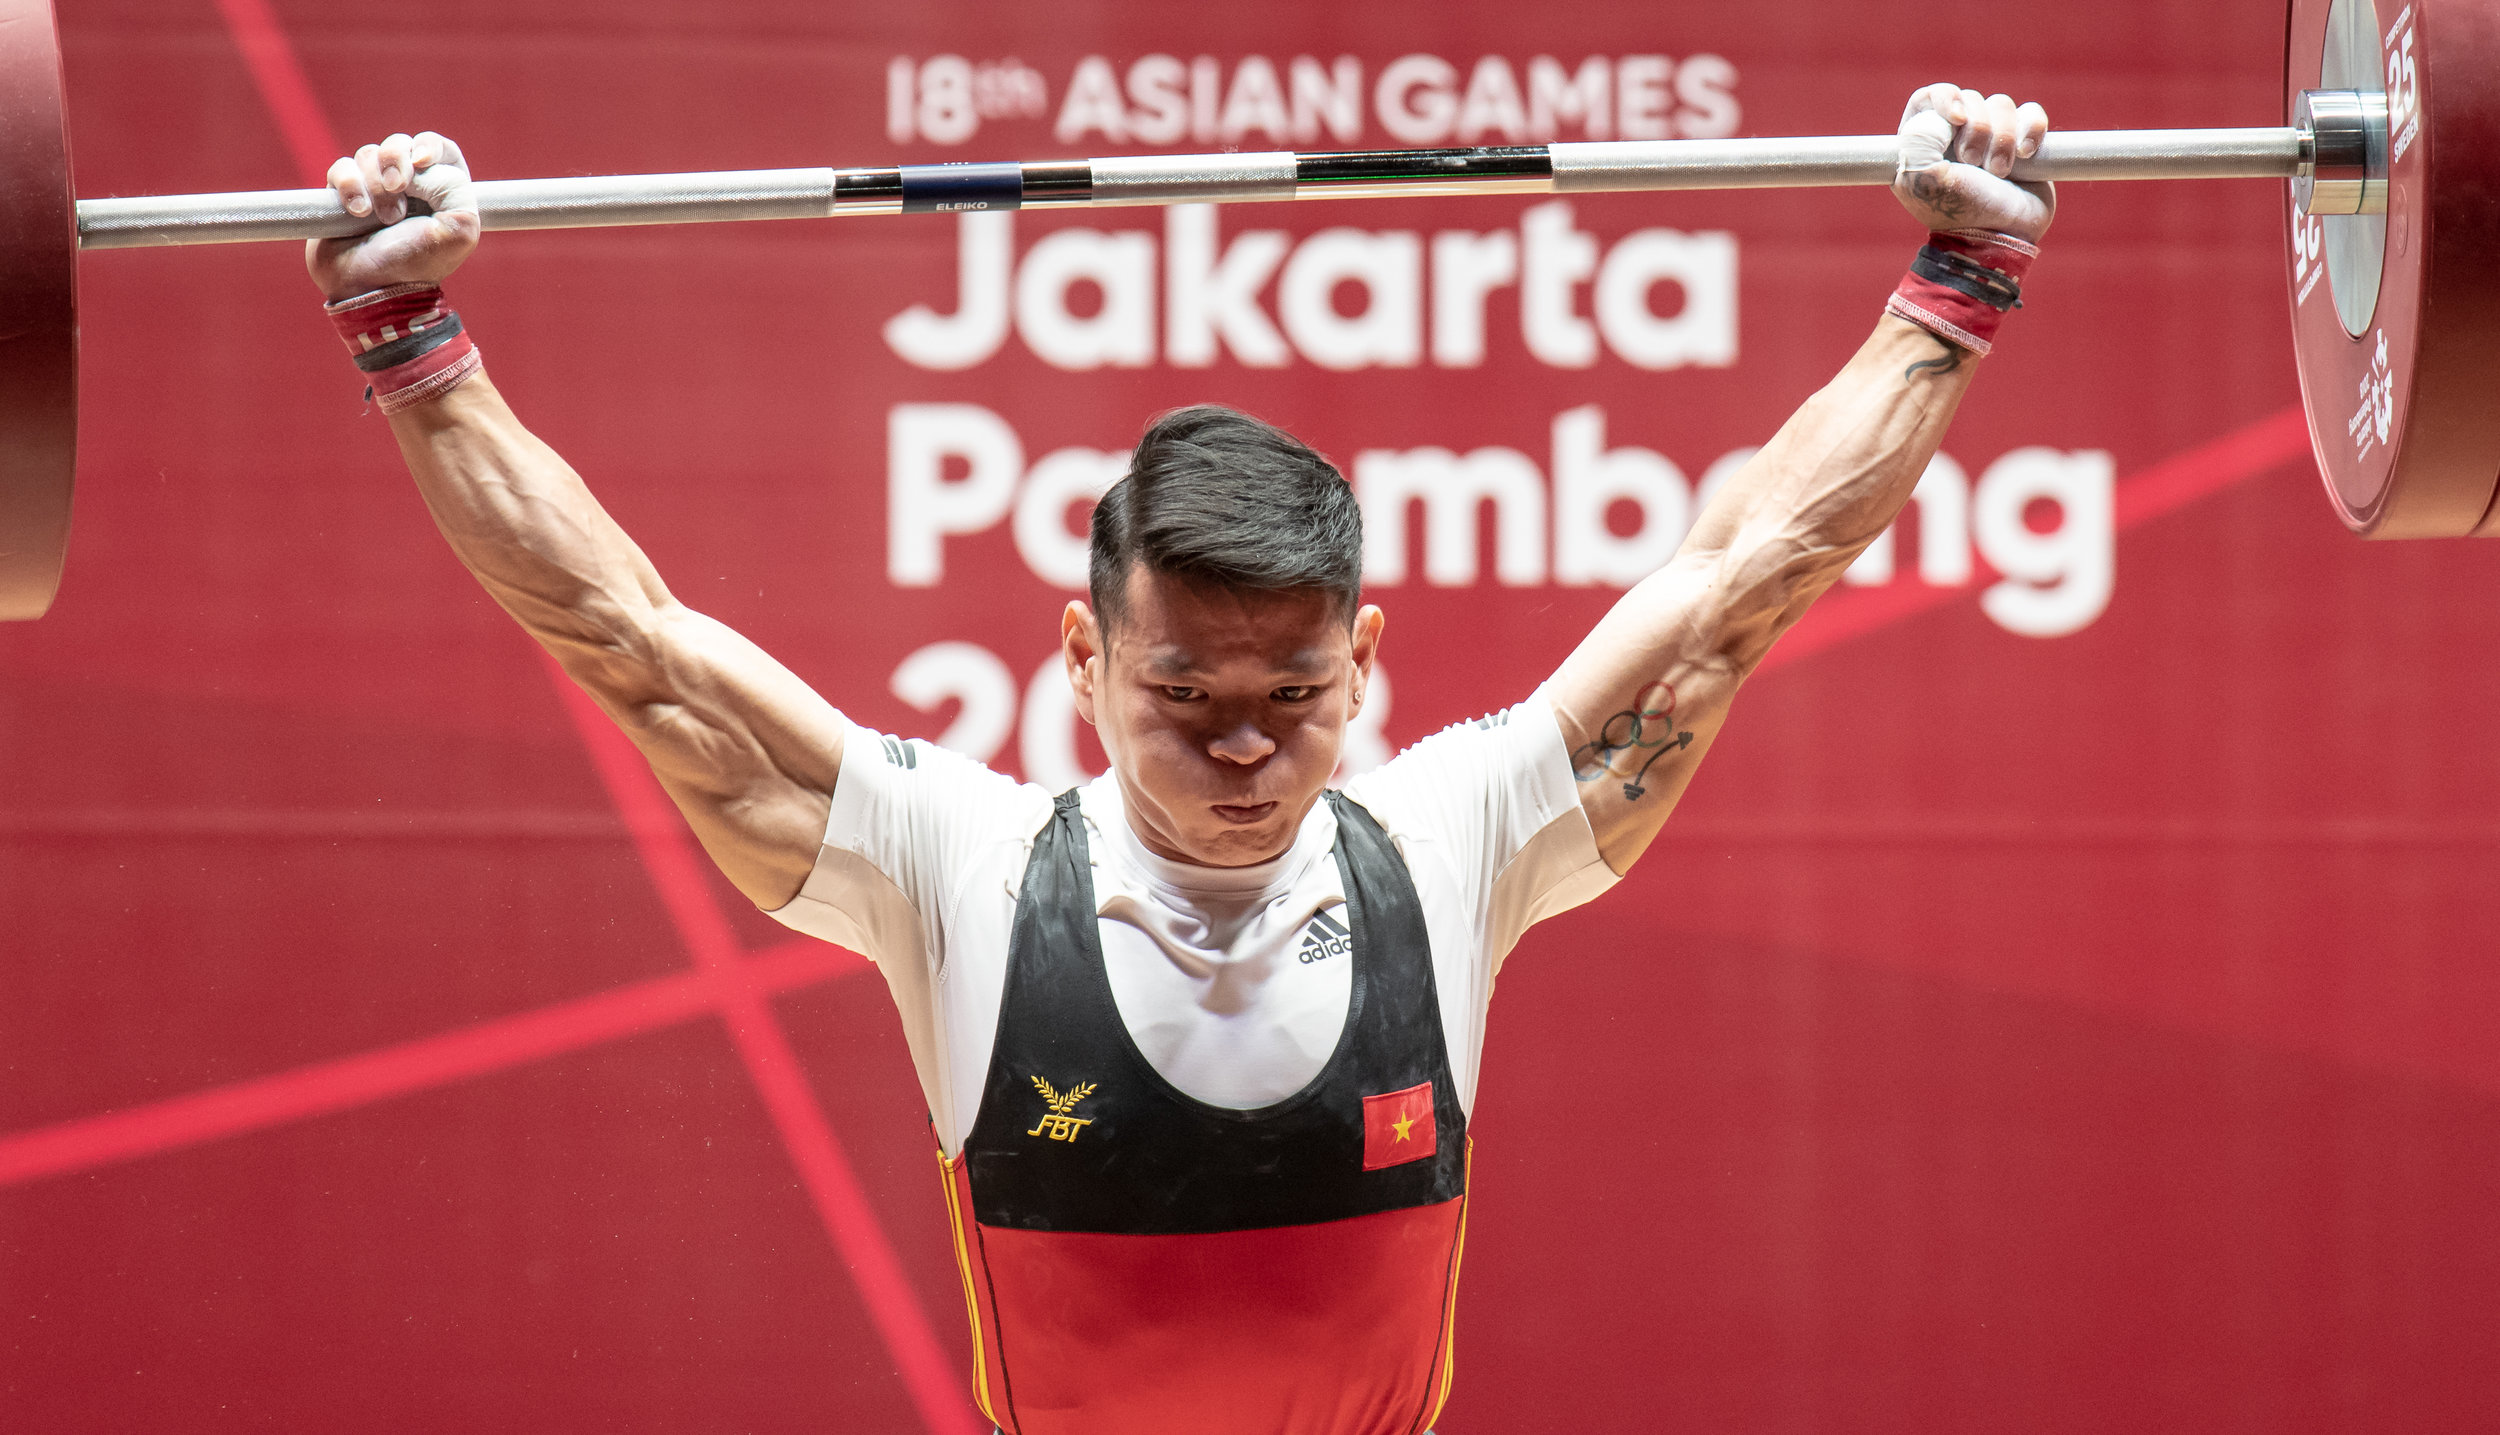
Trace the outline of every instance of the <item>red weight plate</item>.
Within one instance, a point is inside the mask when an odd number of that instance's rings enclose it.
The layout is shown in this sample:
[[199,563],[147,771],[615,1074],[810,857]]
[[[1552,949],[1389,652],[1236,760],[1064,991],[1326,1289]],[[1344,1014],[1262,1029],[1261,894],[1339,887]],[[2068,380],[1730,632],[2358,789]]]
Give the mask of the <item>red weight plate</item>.
[[[2383,267],[2371,305],[2366,265],[2348,262],[2374,219],[2309,217],[2292,210],[2288,247],[2298,367],[2315,450],[2330,499],[2348,528],[2371,537],[2462,536],[2489,529],[2500,472],[2500,227],[2500,6],[2474,0],[2292,0],[2287,47],[2287,108],[2303,89],[2386,87],[2392,161],[2383,233]],[[2326,273],[2340,224],[2346,265]],[[2338,311],[2339,286],[2346,311],[2367,311],[2354,334]]]
[[69,534],[76,432],[76,231],[57,32],[50,0],[0,0],[0,620],[41,617],[57,589]]

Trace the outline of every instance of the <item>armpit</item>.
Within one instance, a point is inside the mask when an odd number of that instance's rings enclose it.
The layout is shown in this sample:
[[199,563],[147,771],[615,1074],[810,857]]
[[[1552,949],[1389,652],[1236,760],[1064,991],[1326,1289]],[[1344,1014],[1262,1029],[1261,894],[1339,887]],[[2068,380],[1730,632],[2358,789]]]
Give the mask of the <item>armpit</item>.
[[1530,838],[1496,877],[1487,904],[1485,942],[1490,966],[1497,975],[1502,962],[1530,926],[1594,899],[1621,880],[1605,862],[1584,809],[1575,802]]

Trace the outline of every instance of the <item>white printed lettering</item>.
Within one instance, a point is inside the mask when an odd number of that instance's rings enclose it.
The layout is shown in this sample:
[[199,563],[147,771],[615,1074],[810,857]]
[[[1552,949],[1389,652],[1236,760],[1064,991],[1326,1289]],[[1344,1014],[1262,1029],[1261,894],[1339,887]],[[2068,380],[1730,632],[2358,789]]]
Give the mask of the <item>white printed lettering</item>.
[[1034,575],[1058,588],[1081,591],[1086,588],[1089,568],[1089,534],[1070,530],[1067,513],[1075,504],[1095,500],[1126,473],[1129,455],[1084,448],[1059,449],[1036,462],[1016,492],[1011,529],[1018,552]]
[[1001,750],[1013,728],[1017,704],[1016,684],[1010,670],[995,654],[975,643],[945,640],[915,650],[892,674],[888,690],[921,713],[934,713],[950,700],[960,704],[956,717],[934,743],[978,762],[987,762]]
[[969,140],[979,127],[979,115],[974,103],[972,66],[964,57],[953,55],[939,55],[928,60],[920,69],[917,117],[920,134],[939,144],[955,144]]
[[[1312,362],[1334,370],[1353,370],[1370,366],[1403,367],[1418,363],[1421,349],[1421,246],[1417,235],[1401,231],[1375,233],[1349,228],[1324,230],[1301,243],[1288,261],[1279,284],[1278,307],[1285,328],[1302,354]],[[1347,282],[1362,286],[1366,297],[1362,313],[1348,318],[1337,309],[1336,290]]]
[[918,67],[909,56],[896,56],[889,61],[887,75],[886,133],[890,142],[899,144],[911,141],[915,136],[916,77]]
[[1127,118],[1117,79],[1107,58],[1091,54],[1080,60],[1071,78],[1054,127],[1054,136],[1062,143],[1074,143],[1090,133],[1099,133],[1109,140],[1120,141],[1127,139]]
[[[1512,448],[1361,450],[1350,470],[1365,520],[1365,581],[1388,588],[1410,581],[1414,542],[1420,537],[1422,580],[1440,588],[1477,585],[1487,504],[1491,510],[1494,582],[1508,588],[1560,585],[1630,587],[1665,563],[1718,494],[1758,453],[1748,446],[1720,455],[1688,494],[1682,471],[1667,456],[1639,446],[1609,447],[1605,410],[1588,404],[1556,415],[1550,429],[1552,486],[1533,460]],[[1920,582],[1940,588],[1967,588],[1975,572],[1973,547],[2003,578],[1981,594],[1982,611],[2010,633],[2056,637],[2089,626],[2107,606],[2113,586],[2113,466],[2106,451],[2033,448],[2008,452],[1974,485],[1953,457],[1935,454],[1911,496]],[[1083,447],[1056,449],[1025,472],[1021,440],[999,415],[972,404],[903,404],[888,414],[888,574],[897,587],[928,587],[944,578],[943,542],[1011,523],[1016,552],[1037,579],[1065,591],[1083,591],[1088,557],[1084,523],[1071,523],[1071,510],[1097,496],[1125,472],[1126,454]],[[1878,536],[1845,575],[1851,587],[1897,581],[1898,525]],[[1057,719],[1046,712],[1028,716],[1037,750],[1054,750]],[[2029,515],[2046,506],[2058,514],[2055,527],[2033,528]],[[1627,511],[1633,520],[1621,533],[1609,518]],[[1416,504],[1424,507],[1419,535],[1408,517]]]
[[[1022,444],[1011,427],[990,409],[968,404],[902,404],[890,410],[888,430],[888,573],[890,581],[901,587],[932,587],[944,577],[943,541],[946,536],[987,530],[1007,515],[1024,464]],[[961,480],[946,479],[948,460],[960,459],[967,467]]]
[[1506,142],[1517,143],[1527,138],[1528,119],[1517,82],[1509,61],[1499,56],[1486,56],[1478,60],[1467,85],[1457,118],[1456,137],[1463,144],[1479,143],[1487,134],[1499,134]]
[[1203,142],[1214,140],[1217,134],[1221,75],[1219,63],[1214,57],[1201,55],[1193,59],[1190,68],[1190,93],[1191,131],[1193,139]]
[[1437,366],[1476,367],[1486,361],[1485,306],[1490,291],[1515,283],[1518,271],[1518,246],[1514,235],[1507,231],[1479,234],[1462,231],[1444,231],[1435,235],[1431,247],[1432,301],[1432,357]]
[[1253,131],[1264,134],[1280,145],[1289,143],[1291,130],[1283,87],[1272,65],[1265,57],[1253,55],[1238,63],[1219,123],[1219,139],[1231,146]]
[[[1626,237],[1609,251],[1593,296],[1598,325],[1615,354],[1639,368],[1662,370],[1686,366],[1725,367],[1734,363],[1737,354],[1736,247],[1733,236],[1724,232],[1687,234],[1665,229],[1647,229]],[[1659,282],[1672,282],[1682,290],[1683,304],[1672,317],[1660,317],[1649,305],[1650,290]]]
[[1552,201],[1528,208],[1522,217],[1525,263],[1521,292],[1523,340],[1533,356],[1555,367],[1584,368],[1595,363],[1598,352],[1597,332],[1576,313],[1578,287],[1595,272],[1599,253],[1595,238],[1574,228],[1572,206],[1566,201]]
[[1289,362],[1290,350],[1257,301],[1259,294],[1287,252],[1288,236],[1281,231],[1265,230],[1240,233],[1218,253],[1218,210],[1214,205],[1177,205],[1166,210],[1166,352],[1170,363],[1184,367],[1205,367],[1215,363],[1219,337],[1241,364],[1253,367],[1281,367]]
[[948,371],[972,367],[988,360],[1006,340],[1009,315],[1009,277],[1013,256],[1013,217],[1004,212],[991,214],[966,213],[958,222],[958,308],[952,316],[943,316],[919,303],[890,318],[883,328],[884,340],[902,359],[924,368]]
[[[1063,369],[1084,370],[1105,366],[1143,367],[1155,358],[1155,239],[1134,229],[1108,233],[1086,228],[1056,230],[1027,252],[1015,278],[1017,328],[1029,349],[1050,364]],[[1093,315],[1079,317],[1067,307],[1068,289],[1081,282],[1091,282],[1100,291],[1101,305]]]
[[1448,140],[1457,114],[1456,68],[1436,55],[1415,54],[1402,57],[1383,69],[1375,90],[1375,105],[1384,128],[1398,142],[1414,145],[1438,145]]
[[[1592,404],[1559,414],[1552,424],[1552,465],[1554,477],[1554,579],[1563,585],[1630,587],[1665,563],[1682,540],[1689,523],[1690,490],[1682,473],[1663,455],[1638,447],[1607,449],[1604,409]],[[1629,536],[1614,533],[1608,513],[1618,501],[1631,503],[1640,514],[1638,527]]]
[[1617,135],[1624,140],[1662,139],[1671,137],[1668,107],[1668,88],[1673,68],[1669,58],[1659,55],[1622,56],[1615,67],[1618,96]]
[[1732,92],[1738,77],[1734,64],[1716,54],[1700,54],[1688,58],[1676,69],[1675,94],[1682,103],[1674,115],[1677,132],[1686,138],[1725,138],[1737,133],[1742,114]]
[[1407,577],[1407,511],[1417,501],[1425,508],[1425,578],[1436,587],[1462,587],[1477,582],[1479,508],[1490,499],[1495,509],[1495,565],[1497,581],[1508,587],[1535,587],[1545,580],[1545,497],[1543,478],[1532,461],[1515,450],[1497,447],[1480,448],[1462,457],[1445,448],[1429,447],[1400,452],[1366,451],[1357,456],[1354,483],[1364,517],[1366,580],[1391,587]]
[[1567,76],[1559,60],[1539,54],[1528,63],[1528,134],[1532,140],[1549,141],[1558,137],[1563,121],[1581,125],[1588,140],[1605,140],[1612,134],[1611,91],[1611,65],[1605,56],[1586,57],[1576,73]]
[[1354,56],[1339,56],[1326,70],[1311,56],[1296,56],[1290,68],[1292,140],[1301,145],[1320,140],[1323,127],[1337,143],[1352,144],[1360,140],[1362,132],[1362,65]]
[[1168,144],[1180,140],[1188,133],[1188,100],[1185,88],[1187,69],[1178,58],[1164,54],[1150,54],[1132,62],[1126,77],[1127,97],[1140,108],[1127,114],[1128,131],[1137,142],[1155,145]]
[[[2003,628],[2020,635],[2045,638],[2072,634],[2093,622],[2105,610],[2114,584],[2113,463],[2108,452],[2028,447],[2009,452],[1989,467],[1979,481],[1972,499],[1972,528],[1981,556],[2006,577],[1981,595],[1982,609]],[[2034,530],[2027,519],[2032,503],[2043,500],[2056,504],[2061,516],[2056,530]]]

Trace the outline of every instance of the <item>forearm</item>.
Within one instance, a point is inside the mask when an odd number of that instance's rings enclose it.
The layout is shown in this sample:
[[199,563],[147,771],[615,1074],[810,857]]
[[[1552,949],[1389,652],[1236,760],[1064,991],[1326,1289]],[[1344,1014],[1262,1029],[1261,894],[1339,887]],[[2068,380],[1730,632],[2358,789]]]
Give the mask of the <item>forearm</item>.
[[1739,687],[1777,640],[1892,521],[1917,483],[1978,367],[1976,357],[1888,315],[1848,365],[1818,393],[1717,493],[1669,564],[1628,591],[1562,665],[1549,688],[1602,855],[1617,872],[1625,872],[1658,832],[1721,728]]
[[1895,194],[1930,233],[1866,345],[1712,499],[1669,564],[1628,592],[1557,671],[1548,688],[1601,852],[1616,872],[1625,872],[1658,832],[1726,718],[1737,689],[1783,634],[1891,522],[1916,487],[2006,314],[2020,305],[2022,281],[2056,212],[2053,188],[2010,179],[2016,159],[2037,153],[2049,125],[2042,107],[1942,83],[1916,91],[1903,114]]
[[[430,133],[394,136],[334,165],[330,181],[351,213],[375,213],[386,225],[372,234],[312,242],[306,263],[382,408],[436,526],[491,596],[540,642],[635,743],[723,872],[760,907],[777,908],[797,892],[813,867],[844,753],[846,725],[838,713],[797,676],[732,629],[673,600],[652,565],[560,456],[524,428],[481,369],[461,321],[445,308],[438,284],[474,248],[481,226],[464,159],[451,140]],[[425,213],[407,214],[411,197],[425,201]]]
[[777,908],[796,892],[811,868],[841,760],[844,727],[837,713],[799,679],[739,634],[673,600],[648,561],[560,456],[524,428],[481,372],[440,398],[393,414],[393,431],[436,524],[484,588],[544,646],[635,742],[723,871],[760,907]]
[[392,429],[427,508],[455,553],[499,604],[581,678],[588,667],[613,669],[643,648],[673,602],[653,567],[566,462],[525,428],[482,371],[440,398],[393,414]]
[[[1766,446],[1721,489],[1690,531],[1674,563],[1704,570],[1716,599],[1707,606],[1708,630],[1692,636],[1743,673],[1752,671],[1774,642],[1898,515],[1940,443],[1979,366],[1977,357],[1899,318],[1887,316],[1843,370],[1798,410]],[[1636,588],[1626,602],[1636,610],[1645,604]]]

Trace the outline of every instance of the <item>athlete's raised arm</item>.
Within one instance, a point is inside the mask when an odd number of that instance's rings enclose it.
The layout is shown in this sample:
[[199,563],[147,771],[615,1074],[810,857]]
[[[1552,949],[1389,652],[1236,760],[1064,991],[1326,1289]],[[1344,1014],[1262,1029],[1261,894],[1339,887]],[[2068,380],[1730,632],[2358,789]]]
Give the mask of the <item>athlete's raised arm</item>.
[[2055,210],[2051,189],[2006,180],[2015,157],[2034,153],[2048,126],[2041,108],[1941,84],[1913,95],[1901,126],[1903,158],[1895,193],[1935,234],[1892,306],[1860,351],[1713,497],[1672,561],[1628,592],[1563,664],[1549,687],[1601,853],[1616,872],[1625,872],[1653,840],[1724,722],[1735,692],[1783,634],[1895,518],[1931,458],[1975,373],[1994,321],[2018,294],[2018,280]]
[[[682,605],[570,466],[521,424],[484,374],[435,287],[473,251],[481,230],[464,159],[454,143],[432,133],[393,136],[335,164],[329,179],[349,209],[394,222],[368,236],[310,243],[306,263],[369,377],[425,502],[462,563],[638,746],[715,861],[744,894],[765,908],[779,907],[798,891],[815,861],[841,759],[844,724],[829,705],[787,669],[731,629]],[[411,194],[432,207],[431,215],[409,216]]]

